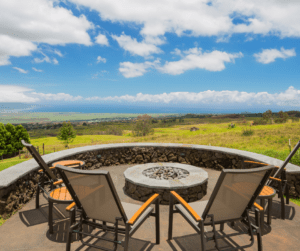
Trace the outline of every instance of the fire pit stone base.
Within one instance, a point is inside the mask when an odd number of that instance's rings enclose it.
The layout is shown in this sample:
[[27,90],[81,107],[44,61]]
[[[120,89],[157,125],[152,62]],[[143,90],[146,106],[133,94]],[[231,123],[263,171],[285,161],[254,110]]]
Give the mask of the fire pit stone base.
[[[190,202],[200,200],[206,195],[207,191],[208,176],[206,171],[198,167],[194,167],[194,166],[176,163],[149,163],[147,164],[139,165],[132,167],[128,168],[124,173],[125,179],[125,191],[127,195],[136,200],[142,201],[144,202],[151,197],[154,193],[160,194],[160,204],[169,205],[170,191],[174,191],[178,193],[185,201]],[[158,180],[147,177],[142,172],[150,168],[155,168],[159,166],[180,168],[189,172],[189,176],[185,178],[170,180]]]

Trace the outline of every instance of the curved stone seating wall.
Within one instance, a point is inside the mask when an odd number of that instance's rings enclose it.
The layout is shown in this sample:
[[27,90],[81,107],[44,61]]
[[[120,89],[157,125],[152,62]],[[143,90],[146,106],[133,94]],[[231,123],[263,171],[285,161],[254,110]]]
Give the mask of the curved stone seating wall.
[[[198,145],[171,144],[149,143],[130,143],[128,144],[112,144],[88,146],[61,151],[43,156],[43,158],[50,167],[53,162],[61,160],[84,160],[86,164],[85,168],[90,170],[102,168],[106,166],[126,164],[135,164],[162,162],[170,162],[194,165],[194,166],[212,168],[217,170],[228,169],[254,168],[260,165],[242,162],[245,160],[250,160],[278,166],[282,165],[283,161],[259,154],[228,148]],[[10,213],[20,205],[25,203],[32,197],[36,190],[37,182],[39,177],[37,171],[39,167],[35,160],[30,160],[13,166],[0,172],[0,214],[3,215]],[[289,163],[286,167],[288,180],[291,188],[289,193],[293,197],[300,197],[300,167]]]

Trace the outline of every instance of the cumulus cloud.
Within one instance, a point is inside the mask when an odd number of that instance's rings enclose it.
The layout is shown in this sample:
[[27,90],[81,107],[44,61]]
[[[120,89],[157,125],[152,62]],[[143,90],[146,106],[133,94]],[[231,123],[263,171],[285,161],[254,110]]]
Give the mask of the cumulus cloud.
[[123,74],[124,77],[129,78],[141,76],[147,72],[149,68],[153,68],[163,73],[174,75],[178,75],[183,73],[188,70],[197,69],[202,69],[210,71],[221,71],[225,69],[225,63],[234,63],[234,59],[237,58],[243,57],[243,54],[241,52],[237,53],[230,53],[218,51],[206,52],[203,53],[201,48],[196,47],[185,51],[182,51],[176,48],[172,53],[172,54],[180,56],[182,59],[177,61],[167,62],[161,67],[159,58],[153,62],[147,61],[143,63],[138,63],[126,62],[120,63],[119,71]]
[[259,105],[268,105],[289,106],[293,106],[300,107],[300,90],[295,89],[292,85],[284,92],[271,94],[267,92],[249,92],[231,91],[227,90],[219,91],[209,90],[197,93],[189,92],[176,92],[157,94],[145,94],[139,93],[134,96],[130,95],[102,97],[91,97],[84,99],[90,101],[105,101],[128,102],[147,102],[152,104],[155,103],[162,103],[169,104],[173,103],[186,104],[199,104],[214,105],[218,104],[223,106],[234,105],[246,105],[251,104],[252,106]]
[[101,57],[102,56],[98,56],[97,59],[97,63],[104,62],[102,63],[106,63],[106,59]]
[[99,34],[96,38],[95,36],[95,41],[97,44],[109,46],[109,44],[108,40],[106,36],[102,34]]
[[18,57],[31,55],[33,51],[37,50],[37,43],[44,43],[52,45],[64,45],[70,43],[76,43],[90,46],[92,43],[88,34],[87,30],[94,28],[94,25],[85,18],[84,14],[77,17],[69,10],[54,4],[57,0],[38,0],[40,1],[32,0],[10,0],[8,1],[0,1],[0,7],[1,11],[0,20],[1,25],[0,32],[0,65],[6,65],[10,64],[9,58],[12,56]]
[[145,74],[148,70],[150,68],[156,68],[158,63],[159,63],[159,60],[155,60],[157,61],[151,62],[147,61],[143,63],[138,63],[126,62],[120,63],[120,67],[119,70],[125,78],[129,78],[141,76]]
[[129,52],[133,55],[137,55],[145,57],[150,55],[151,54],[155,54],[163,52],[154,44],[161,44],[162,41],[158,38],[159,39],[156,39],[149,37],[145,40],[141,42],[138,42],[136,38],[131,38],[131,36],[128,36],[123,33],[120,36],[112,35],[112,38],[118,42],[119,46],[123,48],[124,50]]
[[242,52],[230,54],[232,53],[217,51],[217,50],[210,52],[205,52],[203,53],[201,48],[196,47],[182,52],[178,49],[175,50],[174,53],[183,57],[181,60],[177,61],[167,62],[161,67],[156,68],[161,72],[173,75],[178,75],[183,73],[188,70],[195,69],[204,69],[210,71],[220,71],[225,69],[225,62],[229,63],[230,62],[234,62],[234,58],[239,58],[243,56]]
[[184,35],[195,36],[214,36],[221,37],[219,41],[235,33],[246,33],[267,35],[271,34],[276,36],[285,37],[300,37],[300,1],[288,1],[276,0],[272,1],[250,0],[207,0],[185,1],[162,0],[158,1],[118,0],[113,1],[109,0],[96,1],[90,0],[69,0],[72,2],[79,5],[87,7],[98,12],[102,20],[121,23],[128,22],[133,23],[141,27],[140,34],[144,36],[161,36],[167,33],[174,33],[180,36]]
[[0,85],[0,94],[1,92],[0,98],[0,102],[9,103],[13,102],[28,103],[34,103],[39,101],[39,98],[35,97],[31,97],[26,94],[31,91],[33,90],[25,87],[10,85]]
[[25,74],[29,72],[25,70],[17,67],[12,67],[12,68],[17,70],[21,73]]
[[274,49],[263,49],[262,52],[254,54],[254,56],[256,59],[256,61],[261,63],[266,64],[273,62],[275,62],[276,58],[280,58],[285,59],[291,57],[296,56],[296,54],[295,49],[284,49],[283,46],[280,50]]
[[[29,41],[25,41],[17,38],[13,38],[7,35],[5,35],[1,34],[1,28],[0,30],[0,66],[4,65],[8,65],[11,64],[10,59],[9,61],[10,56],[18,57],[25,56],[30,56],[33,51],[37,50],[37,45]],[[0,21],[1,19],[1,14],[0,16]]]
[[82,98],[81,96],[77,96],[75,97],[69,94],[63,93],[52,94],[50,93],[47,94],[43,93],[32,92],[31,94],[32,96],[36,96],[40,98],[40,100],[45,101],[75,101],[82,100]]
[[43,72],[43,70],[37,69],[34,67],[32,67],[33,70],[37,72]]

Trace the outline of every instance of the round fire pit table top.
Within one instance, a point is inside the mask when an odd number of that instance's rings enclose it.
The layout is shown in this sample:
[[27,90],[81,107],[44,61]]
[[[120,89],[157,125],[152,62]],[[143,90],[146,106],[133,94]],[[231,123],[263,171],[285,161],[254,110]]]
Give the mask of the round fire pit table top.
[[[125,181],[126,180],[134,184],[150,188],[163,189],[177,189],[193,187],[204,183],[208,181],[208,176],[207,172],[200,168],[191,165],[176,163],[169,163],[150,163],[137,165],[129,168],[124,172]],[[144,170],[155,167],[159,167],[160,166],[178,168],[183,169],[189,172],[189,175],[185,178],[169,180],[159,180],[147,177],[143,173]]]

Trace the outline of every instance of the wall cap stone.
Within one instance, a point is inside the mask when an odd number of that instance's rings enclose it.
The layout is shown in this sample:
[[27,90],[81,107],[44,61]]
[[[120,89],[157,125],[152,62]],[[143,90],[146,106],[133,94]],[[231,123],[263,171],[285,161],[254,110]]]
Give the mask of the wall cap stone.
[[[111,149],[134,147],[161,147],[178,148],[182,148],[198,150],[204,150],[218,152],[225,154],[232,154],[240,157],[244,157],[252,160],[266,163],[271,165],[275,165],[279,166],[283,164],[283,161],[270,157],[255,153],[234,149],[222,147],[209,146],[203,145],[182,144],[168,143],[118,143],[116,144],[108,144],[87,146],[65,150],[49,154],[43,156],[44,161],[49,164],[67,157],[91,151]],[[29,173],[40,168],[37,162],[33,159],[31,159],[8,168],[0,172],[0,189],[7,187],[12,184],[16,181],[24,176]],[[286,168],[288,174],[300,174],[300,167],[289,163]]]

